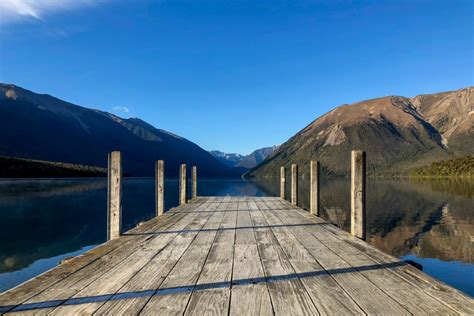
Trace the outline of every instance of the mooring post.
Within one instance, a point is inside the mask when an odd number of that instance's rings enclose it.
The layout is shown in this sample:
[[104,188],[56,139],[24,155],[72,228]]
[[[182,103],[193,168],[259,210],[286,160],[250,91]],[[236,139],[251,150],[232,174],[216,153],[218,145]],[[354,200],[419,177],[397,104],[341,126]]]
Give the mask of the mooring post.
[[286,186],[286,171],[284,166],[281,166],[280,171],[280,198],[284,199],[286,198],[285,194]]
[[364,151],[358,150],[353,150],[351,154],[351,234],[354,236],[364,240],[366,239],[366,229],[365,231],[366,223],[366,155]]
[[314,215],[319,216],[320,193],[320,175],[319,168],[320,166],[319,161],[311,161],[310,164],[310,213]]
[[180,205],[182,205],[186,204],[186,164],[181,164],[180,169],[180,174],[179,191],[180,189],[179,199]]
[[111,240],[120,237],[121,232],[122,192],[122,171],[121,152],[115,151],[108,155],[108,178],[107,213],[107,240]]
[[156,205],[156,216],[161,216],[164,212],[164,161],[162,160],[158,160],[155,165],[155,180],[156,182],[155,187],[156,193],[155,191]]
[[197,168],[198,167],[194,166],[192,168],[192,199],[198,198],[197,197]]
[[297,202],[298,196],[298,165],[296,164],[292,164],[291,167],[291,204],[296,205],[297,205],[298,201]]

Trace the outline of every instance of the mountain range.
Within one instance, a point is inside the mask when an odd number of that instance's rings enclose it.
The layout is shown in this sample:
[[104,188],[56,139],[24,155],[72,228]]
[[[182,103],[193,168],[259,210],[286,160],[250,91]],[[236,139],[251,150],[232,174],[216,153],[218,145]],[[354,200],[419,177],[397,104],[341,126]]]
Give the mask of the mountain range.
[[258,149],[247,155],[245,155],[234,153],[226,153],[216,150],[210,151],[210,153],[220,161],[226,165],[234,168],[238,168],[244,171],[255,167],[262,162],[274,152],[279,146],[273,146],[271,147],[266,147]]
[[245,174],[250,178],[273,177],[278,175],[280,166],[290,167],[292,163],[300,164],[300,173],[304,176],[308,176],[310,160],[320,160],[324,173],[334,175],[348,175],[350,168],[350,153],[352,149],[360,149],[367,152],[367,168],[369,173],[379,175],[396,175],[405,174],[414,168],[435,161],[474,153],[474,87],[468,87],[454,91],[421,95],[411,98],[399,96],[388,96],[340,106],[316,119],[279,147],[271,157]]
[[137,118],[123,118],[107,112],[83,107],[67,102],[46,94],[38,94],[14,85],[0,83],[0,155],[12,157],[103,167],[107,167],[107,154],[115,149],[123,152],[124,173],[134,176],[152,176],[154,172],[154,161],[164,159],[166,176],[177,176],[180,163],[197,166],[199,175],[205,177],[237,177],[243,174],[250,178],[273,177],[278,175],[280,166],[290,167],[291,163],[299,163],[302,176],[308,175],[310,160],[320,160],[324,174],[340,176],[348,175],[350,167],[350,151],[355,148],[367,151],[368,172],[377,175],[396,175],[407,174],[415,168],[437,161],[474,154],[474,86],[448,92],[421,95],[411,98],[399,96],[388,96],[340,106],[316,119],[282,145],[259,149],[248,155],[229,154],[218,151],[208,152],[189,140],[153,126]]
[[0,155],[103,167],[107,167],[107,153],[116,150],[122,151],[124,173],[135,176],[152,176],[154,172],[154,162],[159,159],[165,160],[165,172],[167,176],[177,176],[180,163],[197,166],[199,175],[205,177],[237,177],[241,174],[223,164],[205,150],[189,140],[153,126],[137,118],[125,119],[107,112],[83,107],[67,102],[46,94],[38,94],[11,84],[0,84],[0,133],[2,137],[0,143]]

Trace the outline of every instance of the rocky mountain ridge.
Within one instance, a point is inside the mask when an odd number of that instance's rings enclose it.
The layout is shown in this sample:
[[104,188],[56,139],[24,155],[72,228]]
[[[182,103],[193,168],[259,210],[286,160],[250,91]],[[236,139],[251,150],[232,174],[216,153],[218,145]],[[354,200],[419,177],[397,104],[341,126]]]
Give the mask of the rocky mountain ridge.
[[234,170],[224,165],[206,151],[191,141],[166,131],[157,128],[138,118],[125,119],[111,113],[79,106],[45,94],[38,94],[11,84],[0,84],[0,145],[0,155],[103,167],[107,167],[107,153],[116,150],[122,151],[124,172],[134,176],[152,176],[154,172],[154,162],[159,159],[165,160],[165,172],[167,176],[177,176],[180,163],[197,166],[201,177],[236,177],[240,175]]
[[458,155],[474,154],[474,88],[470,87],[453,91],[427,95],[421,95],[411,98],[399,96],[390,96],[363,101],[348,105],[342,105],[315,120],[287,141],[268,159],[247,173],[246,177],[272,177],[277,175],[281,164],[288,167],[293,163],[299,163],[302,175],[308,174],[310,160],[320,160],[325,173],[336,175],[347,175],[350,167],[350,151],[355,148],[367,151],[368,171],[374,174],[386,175],[403,174],[420,165]]

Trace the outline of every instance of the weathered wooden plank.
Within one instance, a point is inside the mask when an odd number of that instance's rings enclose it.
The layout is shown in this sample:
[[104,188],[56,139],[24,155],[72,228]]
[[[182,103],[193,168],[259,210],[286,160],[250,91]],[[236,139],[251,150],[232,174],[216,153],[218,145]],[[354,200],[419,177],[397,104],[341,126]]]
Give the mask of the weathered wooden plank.
[[156,293],[151,298],[140,313],[147,315],[165,314],[170,315],[178,314],[183,315],[187,304],[201,272],[204,264],[221,223],[224,213],[217,212],[212,214],[210,219],[192,242],[190,246],[160,286]]
[[[249,210],[237,213],[237,225],[235,245],[234,262],[232,279],[230,315],[272,315],[273,311],[260,256],[258,250]],[[254,201],[248,201],[247,205],[249,209],[258,210]]]
[[[401,278],[400,282],[409,284],[412,287],[421,289],[439,302],[462,314],[474,314],[474,301],[466,295],[455,289],[445,285],[439,281],[434,279],[408,264],[396,265],[390,268],[391,272],[396,274]],[[319,226],[329,231],[370,258],[376,263],[383,264],[400,263],[400,260],[390,255],[384,253],[367,243],[357,238],[353,238],[350,234],[334,226],[319,218],[309,216],[304,210],[298,209],[292,210],[301,214],[304,218],[305,222],[309,221],[320,224]],[[284,203],[287,207],[291,207],[289,203]]]
[[344,290],[322,266],[318,263],[316,258],[301,244],[279,218],[272,212],[264,212],[263,215],[267,221],[279,243],[306,289],[316,307],[321,314],[341,315],[354,314],[365,314],[362,310]]
[[320,194],[320,165],[318,161],[311,161],[310,164],[310,213],[314,215],[319,216]]
[[[183,255],[191,243],[198,234],[199,230],[187,227],[174,239],[138,273],[131,278],[127,283],[98,310],[94,314],[109,315],[125,314],[130,315],[139,313],[148,301],[155,293],[158,288]],[[215,209],[217,203],[213,203],[208,207],[195,210],[196,214],[205,217],[209,219],[212,213],[207,212],[199,214],[201,211]]]
[[[306,230],[311,230],[311,234],[327,247],[337,254],[343,254],[343,259],[383,291],[399,303],[411,313],[417,314],[424,313],[432,313],[453,314],[454,310],[448,308],[422,291],[414,287],[389,270],[395,267],[385,264],[381,265],[368,257],[319,225],[307,226]],[[290,222],[293,218],[293,223],[307,223],[306,219],[294,213],[286,216]]]
[[281,166],[280,171],[280,198],[285,199],[286,197],[286,171],[284,166]]
[[156,216],[161,216],[164,212],[165,208],[164,203],[164,161],[162,160],[158,160],[155,165],[155,208]]
[[[283,315],[301,315],[305,314],[314,315],[319,314],[299,278],[295,278],[296,274],[288,259],[285,255],[272,232],[269,228],[255,228],[255,234],[257,242],[257,246],[262,262],[266,279],[268,280],[268,287],[273,307],[276,314]],[[255,227],[263,227],[267,226],[265,220],[260,212],[251,212],[251,216],[252,222]]]
[[[5,312],[27,301],[66,278],[72,275],[76,277],[78,272],[86,275],[88,270],[93,271],[98,266],[107,265],[110,260],[106,258],[117,258],[120,256],[115,256],[114,251],[120,249],[120,252],[125,251],[120,247],[127,247],[132,243],[137,242],[137,235],[150,229],[163,227],[178,220],[183,214],[177,217],[175,212],[172,210],[159,218],[156,218],[136,227],[120,238],[105,243],[78,256],[72,260],[67,261],[59,266],[48,271],[19,286],[4,293],[0,294],[0,312]],[[41,302],[41,299],[35,302]]]
[[186,168],[186,164],[181,164],[180,168],[180,172],[179,191],[179,199],[180,205],[182,205],[186,204],[187,200],[187,185]]
[[192,168],[192,199],[198,198],[197,197],[197,168],[198,167],[194,166]]
[[231,282],[234,252],[235,229],[236,223],[237,211],[228,211],[225,214],[220,227],[200,275],[198,280],[197,285],[192,294],[186,310],[185,314],[204,315],[220,315],[227,314],[229,307]]
[[297,205],[298,203],[298,165],[296,164],[292,164],[291,167],[291,202],[293,205]]
[[[179,233],[171,233],[173,234],[154,235],[143,244],[139,251],[128,257],[78,293],[58,307],[50,314],[55,315],[61,315],[65,313],[74,314],[91,314],[103,305],[105,300],[110,298],[114,294],[135,275],[141,271],[146,264],[169,244]],[[193,214],[189,217],[193,217],[191,223],[181,220],[170,229],[175,230],[198,229],[204,225],[207,219],[206,217]],[[80,301],[85,298],[84,302]]]
[[108,155],[108,174],[107,207],[107,239],[110,240],[115,239],[120,237],[121,231],[122,203],[122,165],[121,152],[115,151]]
[[[67,300],[76,295],[86,296],[84,289],[91,288],[95,288],[95,284],[105,282],[104,277],[108,275],[115,275],[117,267],[123,267],[126,271],[129,267],[127,263],[136,259],[133,255],[138,249],[140,255],[149,245],[150,237],[149,233],[154,231],[155,227],[151,226],[146,232],[139,232],[138,235],[132,235],[134,238],[115,251],[108,254],[99,260],[91,264],[59,282],[45,291],[34,297],[22,305],[15,309],[24,313],[24,309],[28,310],[33,308],[34,314],[47,314],[57,306],[63,304],[68,304]],[[176,230],[179,224],[185,223],[192,219],[196,215],[183,214],[183,216],[175,217],[173,222],[169,222],[167,226],[159,226],[155,228]],[[90,297],[100,295],[98,294],[86,294]],[[172,234],[166,234],[167,238]],[[81,302],[81,299],[75,301]],[[111,283],[106,284],[111,286]]]
[[353,150],[351,153],[351,234],[361,239],[365,240],[366,236],[366,164],[366,156],[365,152],[358,150]]
[[145,313],[188,314],[318,314],[396,313],[436,314],[473,313],[473,300],[408,265],[400,265],[398,259],[383,253],[362,241],[297,207],[279,198],[271,197],[197,197],[184,206],[174,209],[137,227],[123,236],[94,249],[23,285],[0,296],[0,301],[10,306],[0,308],[4,312],[24,302],[22,314],[66,313],[129,314]]
[[275,214],[283,223],[289,225],[288,228],[304,247],[317,259],[319,264],[327,271],[346,292],[366,313],[373,314],[379,313],[392,314],[408,314],[407,310],[403,308],[400,304],[376,286],[355,269],[342,258],[343,254],[337,254],[332,251],[310,233],[317,226],[297,225],[294,219],[292,211],[276,211]]

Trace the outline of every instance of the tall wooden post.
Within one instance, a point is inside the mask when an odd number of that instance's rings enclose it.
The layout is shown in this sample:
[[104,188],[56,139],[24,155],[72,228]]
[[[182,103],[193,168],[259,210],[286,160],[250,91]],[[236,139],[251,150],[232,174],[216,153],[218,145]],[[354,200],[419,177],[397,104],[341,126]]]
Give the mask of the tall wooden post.
[[155,182],[156,180],[155,186],[156,212],[156,216],[161,216],[164,212],[164,161],[162,160],[158,160],[155,165]]
[[179,188],[180,192],[179,197],[180,205],[182,205],[186,204],[186,164],[181,164],[180,169],[180,177]]
[[366,156],[365,152],[358,150],[353,150],[351,154],[351,234],[361,239],[365,240],[366,236],[366,164]]
[[107,239],[110,240],[120,237],[121,231],[122,195],[122,171],[121,152],[115,151],[108,155],[108,184],[107,207]]
[[291,204],[296,205],[297,205],[298,201],[298,168],[297,164],[292,164],[291,167]]
[[198,198],[197,197],[197,168],[198,167],[194,166],[192,168],[192,199]]
[[284,166],[281,166],[280,171],[280,198],[284,199],[286,198],[285,194],[286,188],[286,171]]
[[310,164],[310,213],[314,215],[319,216],[320,193],[320,174],[319,169],[320,165],[318,161],[311,161]]

